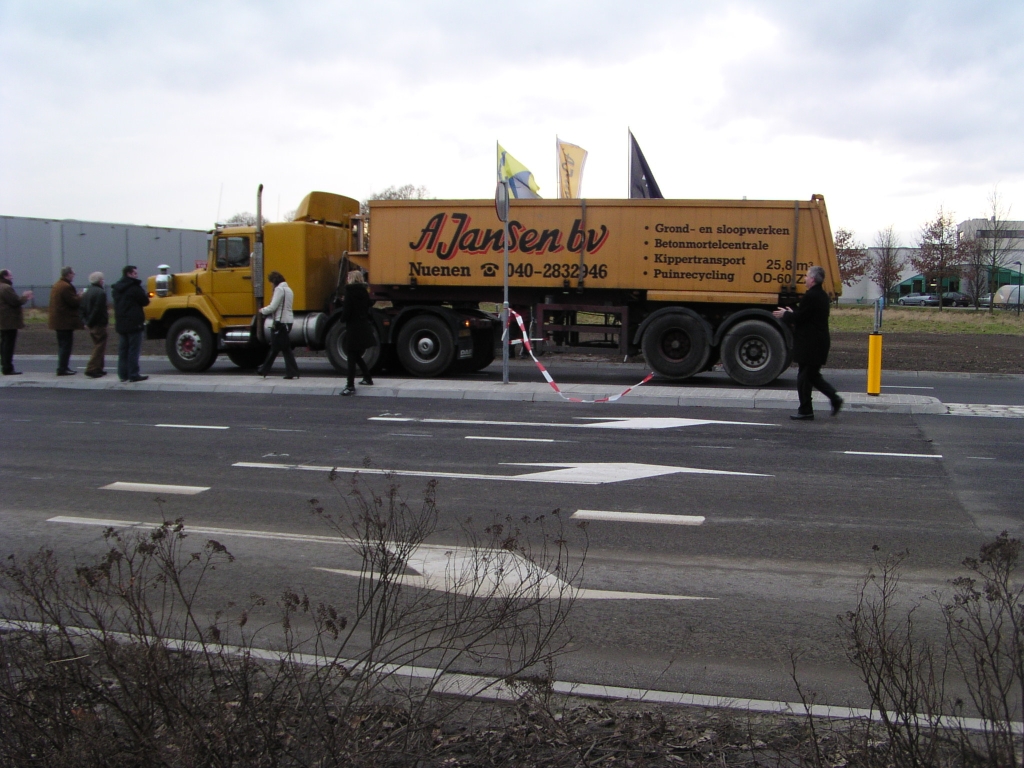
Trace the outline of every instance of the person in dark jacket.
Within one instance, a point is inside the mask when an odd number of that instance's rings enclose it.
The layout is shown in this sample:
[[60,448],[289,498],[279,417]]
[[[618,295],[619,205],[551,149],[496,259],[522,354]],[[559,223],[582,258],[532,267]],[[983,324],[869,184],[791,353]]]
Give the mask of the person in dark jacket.
[[115,329],[119,335],[118,358],[118,375],[121,382],[138,382],[146,380],[149,376],[141,375],[139,365],[145,321],[144,307],[149,304],[149,298],[138,277],[136,266],[128,265],[122,269],[122,278],[112,286],[111,292],[114,305]]
[[73,375],[78,372],[69,367],[70,357],[72,352],[74,331],[82,327],[79,315],[80,297],[73,285],[75,273],[72,267],[66,266],[60,270],[61,277],[51,288],[48,310],[48,327],[56,332],[58,349],[58,361],[56,375],[60,376]]
[[85,371],[86,377],[99,378],[105,375],[105,352],[108,335],[108,305],[104,282],[103,272],[92,272],[89,277],[90,286],[81,297],[80,314],[81,320],[89,331],[94,345],[93,350]]
[[346,396],[355,395],[354,377],[357,364],[363,375],[360,385],[373,385],[372,377],[362,357],[363,352],[373,344],[373,332],[370,312],[373,302],[369,295],[362,271],[353,269],[348,275],[342,314],[342,319],[346,322],[345,337],[345,350],[348,366],[347,384],[341,395]]
[[13,287],[13,276],[10,270],[4,268],[0,273],[0,367],[3,375],[20,375],[21,372],[14,370],[13,359],[18,331],[24,327],[23,305],[32,299],[33,295],[32,291],[25,291],[19,296]]
[[818,266],[811,266],[804,281],[807,288],[796,309],[779,307],[772,315],[793,326],[794,346],[794,359],[799,365],[797,383],[799,406],[798,413],[790,417],[795,420],[813,420],[812,389],[816,388],[828,397],[831,404],[831,414],[835,417],[840,411],[844,402],[833,386],[822,377],[821,368],[826,364],[830,346],[829,323],[830,299],[821,286],[825,278],[824,268]]

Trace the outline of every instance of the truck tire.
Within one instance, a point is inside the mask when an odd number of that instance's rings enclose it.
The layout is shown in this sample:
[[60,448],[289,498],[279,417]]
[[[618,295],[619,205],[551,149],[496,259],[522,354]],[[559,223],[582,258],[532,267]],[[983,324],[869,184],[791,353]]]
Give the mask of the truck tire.
[[174,367],[183,372],[202,372],[208,370],[216,360],[218,353],[214,336],[210,327],[203,319],[191,315],[177,319],[170,327],[165,342],[167,355]]
[[477,331],[473,333],[473,354],[470,359],[456,362],[455,366],[457,371],[461,373],[470,373],[482,370],[491,364],[496,356],[494,332],[487,329],[487,331]]
[[226,353],[231,362],[238,367],[245,370],[249,370],[257,368],[265,359],[267,355],[267,348],[259,347],[247,347],[235,349],[227,350]]
[[764,386],[774,381],[788,366],[789,356],[784,337],[779,330],[767,322],[753,319],[739,322],[727,331],[720,345],[721,360],[725,371],[733,381],[745,386]]
[[408,373],[420,377],[429,377],[441,375],[451,366],[455,355],[455,343],[448,325],[439,317],[427,313],[412,318],[403,327],[398,335],[397,350],[399,361]]
[[686,314],[666,314],[654,320],[645,331],[642,341],[642,348],[648,364],[657,372],[667,377],[681,379],[690,377],[704,370],[710,351],[708,334],[703,323],[698,319]]
[[[325,342],[325,350],[328,358],[335,370],[342,375],[348,375],[348,358],[344,348],[345,340],[346,322],[337,322],[328,331]],[[362,358],[368,370],[373,371],[379,362],[381,353],[381,344],[379,334],[376,325],[372,325],[374,344],[363,352]]]

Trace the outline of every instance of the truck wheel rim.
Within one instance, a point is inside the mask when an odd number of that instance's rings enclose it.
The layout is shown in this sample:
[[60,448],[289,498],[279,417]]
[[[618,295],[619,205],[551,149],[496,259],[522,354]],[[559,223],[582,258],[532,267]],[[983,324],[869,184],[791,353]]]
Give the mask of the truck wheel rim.
[[196,358],[201,353],[202,345],[200,335],[193,330],[188,330],[179,335],[176,342],[176,349],[178,354],[182,359],[191,360]]
[[422,335],[417,338],[413,346],[415,356],[420,360],[425,362],[433,359],[437,355],[438,345],[437,339],[431,335]]
[[737,347],[737,359],[742,368],[748,371],[758,371],[764,368],[770,360],[770,349],[763,339],[757,336],[744,338]]
[[666,358],[672,360],[683,360],[688,356],[691,350],[691,343],[689,335],[684,331],[680,329],[672,329],[663,334],[661,341],[661,349]]

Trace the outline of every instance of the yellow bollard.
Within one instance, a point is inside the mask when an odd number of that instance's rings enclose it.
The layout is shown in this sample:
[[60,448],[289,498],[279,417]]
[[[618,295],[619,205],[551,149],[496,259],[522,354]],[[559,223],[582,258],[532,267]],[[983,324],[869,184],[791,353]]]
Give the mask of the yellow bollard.
[[882,355],[882,335],[879,333],[871,333],[869,337],[868,366],[867,377],[867,394],[875,396],[880,395],[881,381]]

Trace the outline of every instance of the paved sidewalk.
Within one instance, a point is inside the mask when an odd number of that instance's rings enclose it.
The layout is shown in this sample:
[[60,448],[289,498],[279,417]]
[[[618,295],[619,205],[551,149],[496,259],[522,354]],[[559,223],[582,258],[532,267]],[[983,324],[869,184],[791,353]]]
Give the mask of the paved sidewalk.
[[[112,376],[96,380],[80,376],[58,378],[51,373],[25,373],[19,376],[0,378],[0,388],[54,388],[74,390],[96,390],[289,395],[339,396],[345,381],[337,376],[309,376],[287,382],[281,378],[233,377],[229,380],[184,374],[153,375],[145,382],[124,384]],[[542,402],[558,402],[563,399],[545,382],[503,384],[492,382],[375,377],[375,386],[357,386],[357,397],[394,397]],[[639,405],[694,406],[757,409],[797,409],[796,391],[743,388],[713,388],[645,385],[634,389],[618,402]],[[857,392],[843,392],[847,410],[895,413],[946,414],[948,408],[937,398],[919,395],[887,394],[872,396]],[[566,395],[587,400],[613,395],[622,390],[610,385],[567,384],[559,386]],[[827,410],[827,399],[815,392],[815,400],[822,410]]]

